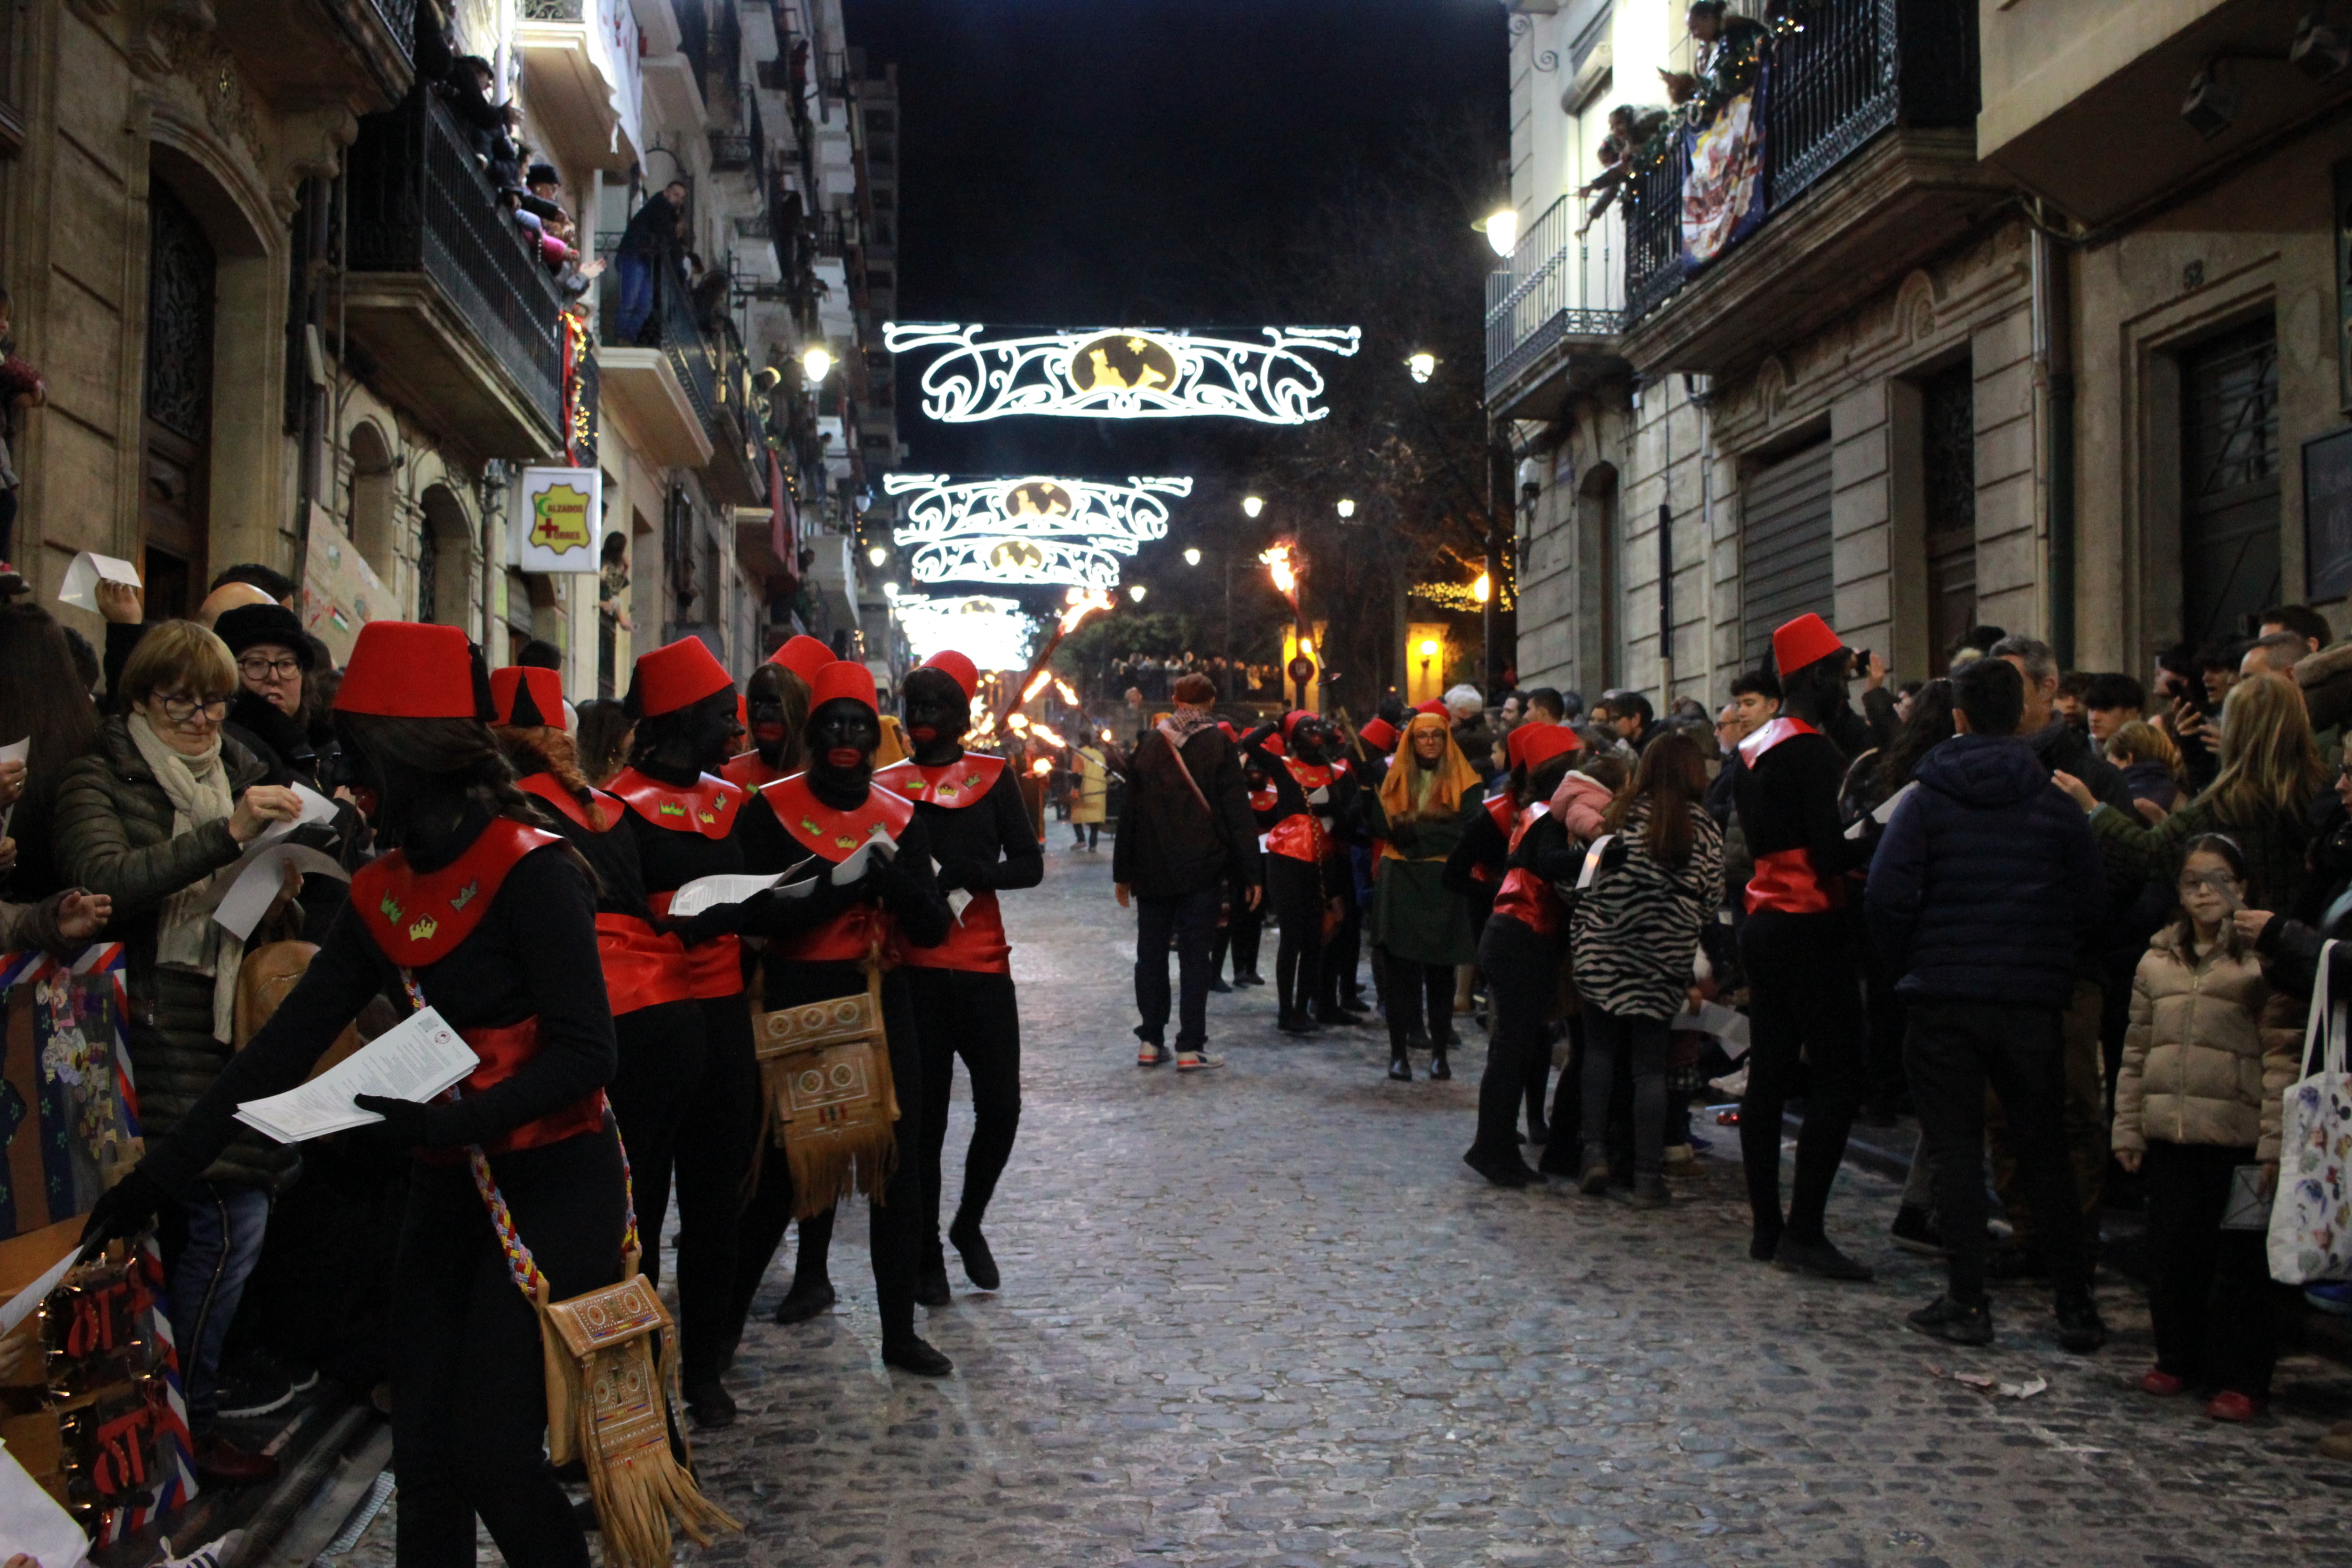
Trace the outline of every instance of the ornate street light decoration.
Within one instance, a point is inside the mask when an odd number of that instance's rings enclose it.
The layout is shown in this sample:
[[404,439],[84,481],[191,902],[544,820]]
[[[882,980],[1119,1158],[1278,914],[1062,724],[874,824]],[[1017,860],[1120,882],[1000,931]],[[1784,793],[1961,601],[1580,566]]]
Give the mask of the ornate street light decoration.
[[926,349],[947,350],[923,374],[924,414],[943,422],[962,423],[1018,415],[1129,418],[1221,416],[1286,426],[1322,418],[1329,410],[1316,404],[1325,389],[1324,377],[1306,355],[1308,351],[1351,356],[1359,350],[1360,328],[1258,328],[1261,341],[1145,328],[1108,328],[1042,332],[982,341],[983,325],[893,323],[885,326],[885,345],[896,354]]
[[913,546],[907,558],[909,574],[917,583],[972,582],[1001,585],[1067,585],[1108,592],[1119,586],[1121,556],[1095,542],[1029,536],[972,533],[933,539]]
[[1025,667],[1037,620],[1024,611],[1018,600],[983,595],[925,596],[899,594],[889,599],[915,656],[925,658],[946,648],[964,652],[981,669],[1018,670]]
[[885,493],[909,496],[903,524],[894,531],[894,542],[913,547],[977,534],[992,538],[1066,539],[1131,556],[1141,544],[1167,537],[1169,514],[1166,498],[1187,498],[1193,483],[1189,478],[1131,478],[1123,483],[1034,476],[959,481],[944,475],[895,474],[885,475]]

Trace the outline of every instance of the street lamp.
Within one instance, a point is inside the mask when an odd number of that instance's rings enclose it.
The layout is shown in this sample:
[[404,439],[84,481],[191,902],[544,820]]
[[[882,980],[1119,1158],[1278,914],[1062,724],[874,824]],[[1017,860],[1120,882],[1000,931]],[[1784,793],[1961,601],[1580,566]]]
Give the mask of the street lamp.
[[1474,584],[1473,594],[1476,602],[1483,605],[1487,604],[1492,595],[1492,586],[1490,575],[1483,571]]
[[1183,558],[1188,565],[1197,567],[1201,563],[1202,556],[1201,550],[1196,547],[1189,547],[1183,551]]
[[1148,590],[1147,585],[1142,584],[1137,584],[1129,586],[1128,591],[1130,598],[1133,602],[1139,604],[1145,599]]
[[804,379],[813,386],[824,381],[835,364],[835,357],[824,345],[812,345],[803,353],[801,360]]
[[1499,208],[1473,226],[1484,233],[1492,250],[1497,258],[1507,259],[1512,255],[1518,231],[1518,216],[1515,208],[1506,205]]
[[1257,518],[1262,512],[1265,504],[1263,499],[1254,494],[1245,498],[1241,505],[1246,516],[1252,519]]
[[1424,638],[1417,647],[1421,660],[1423,689],[1427,689],[1429,682],[1429,667],[1441,652],[1441,645],[1435,638]]
[[1352,520],[1356,511],[1356,503],[1352,499],[1343,498],[1337,502],[1337,513],[1343,521]]
[[1405,363],[1415,384],[1426,384],[1433,378],[1437,363],[1436,357],[1425,351],[1411,355]]
[[877,568],[883,565],[887,558],[887,550],[878,543],[869,547],[867,556],[870,563]]

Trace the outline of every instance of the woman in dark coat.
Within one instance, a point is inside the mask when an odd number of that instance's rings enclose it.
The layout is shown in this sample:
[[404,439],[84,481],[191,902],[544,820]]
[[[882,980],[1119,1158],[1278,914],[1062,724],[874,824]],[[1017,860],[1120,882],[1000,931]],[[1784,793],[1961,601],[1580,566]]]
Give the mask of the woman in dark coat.
[[1456,746],[1442,717],[1417,714],[1369,807],[1370,835],[1380,846],[1370,924],[1372,941],[1386,977],[1388,1026],[1391,1048],[1391,1079],[1411,1080],[1410,1049],[1416,1045],[1434,1052],[1431,1078],[1450,1078],[1451,1012],[1456,966],[1476,959],[1466,900],[1445,885],[1445,865],[1472,818],[1482,811],[1478,776]]

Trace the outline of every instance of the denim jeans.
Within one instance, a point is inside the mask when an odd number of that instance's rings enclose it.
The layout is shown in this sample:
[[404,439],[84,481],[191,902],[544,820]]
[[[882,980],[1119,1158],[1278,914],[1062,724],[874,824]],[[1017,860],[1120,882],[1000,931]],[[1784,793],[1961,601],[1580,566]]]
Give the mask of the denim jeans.
[[655,296],[654,263],[650,258],[622,252],[614,258],[619,279],[616,328],[623,343],[634,343],[652,312]]
[[186,1233],[169,1268],[168,1308],[193,1433],[200,1437],[209,1432],[216,1421],[219,1364],[222,1350],[246,1284],[261,1253],[271,1202],[267,1189],[247,1184],[198,1182],[179,1200]]
[[1208,954],[1224,891],[1220,883],[1181,895],[1138,898],[1137,953],[1134,973],[1137,1003],[1141,1017],[1139,1038],[1162,1044],[1171,1006],[1167,946],[1172,931],[1179,953],[1181,997],[1176,1048],[1181,1052],[1200,1049],[1204,1043],[1207,985],[1212,973]]

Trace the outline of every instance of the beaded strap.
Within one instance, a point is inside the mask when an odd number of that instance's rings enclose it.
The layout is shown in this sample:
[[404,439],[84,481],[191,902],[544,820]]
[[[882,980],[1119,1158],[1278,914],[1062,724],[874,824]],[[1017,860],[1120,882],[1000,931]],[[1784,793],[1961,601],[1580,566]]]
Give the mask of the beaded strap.
[[[537,1302],[551,1293],[547,1280],[520,1235],[509,1208],[491,1172],[487,1154],[478,1143],[467,1146],[472,1180],[488,1213],[513,1281],[523,1293]],[[624,1140],[608,1106],[605,1123],[611,1130],[623,1163],[625,1220],[623,1258],[641,1255],[641,1244],[634,1196],[633,1176]],[[420,1012],[428,1005],[412,972],[401,970],[404,985],[414,1007]],[[454,1086],[448,1092],[454,1097],[459,1092]]]

